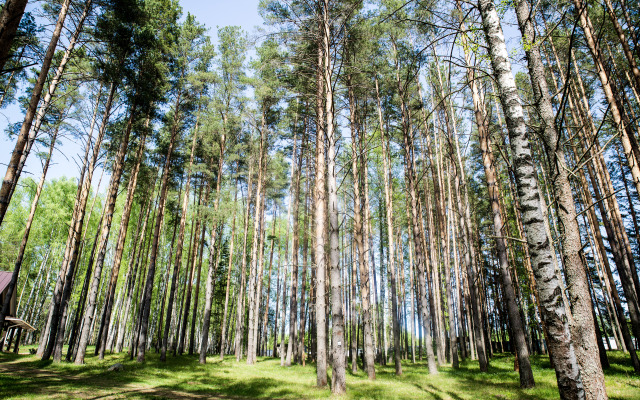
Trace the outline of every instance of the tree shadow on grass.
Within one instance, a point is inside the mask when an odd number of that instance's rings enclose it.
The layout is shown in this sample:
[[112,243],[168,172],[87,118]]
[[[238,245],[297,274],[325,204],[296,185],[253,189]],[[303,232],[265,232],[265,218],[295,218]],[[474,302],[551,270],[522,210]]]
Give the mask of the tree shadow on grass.
[[463,400],[463,398],[453,392],[449,391],[447,392],[446,392],[449,396],[455,400]]
[[606,376],[611,376],[632,378],[638,379],[638,382],[640,382],[640,376],[634,372],[629,354],[626,354],[621,351],[608,351],[607,354],[610,363],[610,367],[604,370]]
[[284,389],[276,390],[271,390],[273,385],[266,385],[262,379],[246,381],[239,385],[236,383],[228,386],[228,390],[221,392],[207,389],[187,391],[178,388],[162,386],[154,387],[137,388],[91,397],[91,400],[105,400],[113,398],[157,399],[159,398],[168,399],[251,399],[268,397],[269,398],[283,398],[291,396],[292,392]]
[[222,385],[223,389],[219,392],[231,396],[249,398],[261,398],[265,397],[274,398],[280,398],[287,397],[295,393],[284,386],[282,382],[275,379],[267,378],[255,378],[241,381],[229,381],[228,385]]
[[[302,392],[296,392],[290,383],[282,380],[264,377],[246,378],[231,377],[224,376],[237,367],[235,361],[230,359],[222,362],[210,360],[205,367],[199,364],[196,357],[181,356],[175,357],[169,356],[166,362],[161,362],[156,354],[149,354],[144,364],[129,360],[127,353],[106,356],[104,360],[99,360],[91,354],[87,356],[87,364],[80,366],[68,363],[54,364],[50,361],[42,361],[34,356],[0,356],[0,398],[30,396],[103,399],[118,398],[217,398],[242,399],[265,398],[299,398],[307,387],[299,388]],[[124,364],[124,371],[108,371],[108,367],[117,362]]]
[[[477,376],[470,375],[460,376],[455,384],[460,390],[458,391],[469,393],[478,393],[478,398],[482,395],[477,391],[481,388],[490,388],[490,392],[486,393],[487,396],[500,399],[502,394],[506,394],[511,393],[516,395],[516,398],[523,400],[537,400],[547,398],[529,389],[520,389],[518,380],[501,382],[493,380],[488,384],[486,376],[480,374]],[[539,389],[545,389],[547,385],[541,382],[538,382],[536,387]]]
[[432,385],[428,384],[424,386],[417,383],[413,385],[420,390],[424,392],[429,394],[433,399],[439,400],[443,400],[443,397],[438,393],[439,389],[436,388]]
[[139,379],[134,375],[127,375],[115,372],[105,372],[98,374],[83,375],[78,374],[74,375],[63,370],[34,368],[27,365],[14,365],[2,363],[0,367],[0,398],[30,396],[38,395],[47,396],[64,396],[68,398],[86,398],[88,394],[94,395],[99,394],[113,393],[119,387],[129,384],[135,384]]

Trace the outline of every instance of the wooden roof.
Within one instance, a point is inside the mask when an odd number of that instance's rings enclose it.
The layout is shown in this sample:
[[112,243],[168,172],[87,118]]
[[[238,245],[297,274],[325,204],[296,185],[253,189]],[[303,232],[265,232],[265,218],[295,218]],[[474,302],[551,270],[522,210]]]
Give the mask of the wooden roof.
[[12,272],[4,271],[0,271],[0,293],[2,293],[9,284],[11,280],[12,274]]
[[11,317],[5,317],[5,321],[9,323],[10,326],[17,326],[23,328],[24,330],[31,331],[36,331],[34,330],[36,329],[26,322],[20,319]]

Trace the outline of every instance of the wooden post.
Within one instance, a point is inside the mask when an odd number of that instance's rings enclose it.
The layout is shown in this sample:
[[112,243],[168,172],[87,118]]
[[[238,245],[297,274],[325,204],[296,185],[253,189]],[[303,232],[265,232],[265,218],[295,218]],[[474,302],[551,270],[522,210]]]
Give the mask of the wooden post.
[[19,344],[21,336],[22,331],[22,327],[19,327],[18,330],[17,336],[14,348],[14,353],[18,354]]
[[[7,329],[7,334],[6,334],[4,343],[6,343],[6,351],[8,351],[10,350],[14,335],[15,335],[15,327],[11,327]],[[8,343],[6,339],[8,336],[9,338]],[[11,333],[9,337],[9,332],[11,329]],[[1,347],[0,349],[1,351]]]

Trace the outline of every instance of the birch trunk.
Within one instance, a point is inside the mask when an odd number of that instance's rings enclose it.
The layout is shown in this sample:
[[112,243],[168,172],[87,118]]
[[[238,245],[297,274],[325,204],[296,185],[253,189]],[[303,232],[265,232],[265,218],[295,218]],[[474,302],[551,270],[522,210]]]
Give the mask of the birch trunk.
[[516,5],[516,13],[523,39],[531,45],[525,47],[530,75],[537,111],[542,123],[539,132],[545,147],[555,198],[558,204],[557,210],[562,244],[561,248],[571,307],[571,336],[577,358],[581,368],[582,379],[587,399],[603,399],[607,398],[602,365],[592,362],[593,354],[597,353],[598,349],[592,305],[583,258],[580,234],[573,197],[567,171],[568,169],[559,133],[556,129],[555,118],[547,85],[545,70],[535,35],[531,12],[527,0],[519,0]]
[[569,399],[581,399],[586,397],[579,368],[571,341],[566,314],[560,293],[560,284],[556,275],[551,245],[546,234],[535,167],[533,163],[522,106],[517,91],[499,18],[493,0],[479,0],[479,6],[482,17],[482,22],[493,70],[497,80],[499,93],[506,119],[512,153],[512,162],[516,178],[518,195],[523,209],[522,213],[534,271],[538,285],[539,296],[548,330],[550,341],[549,345],[554,361],[560,396]]

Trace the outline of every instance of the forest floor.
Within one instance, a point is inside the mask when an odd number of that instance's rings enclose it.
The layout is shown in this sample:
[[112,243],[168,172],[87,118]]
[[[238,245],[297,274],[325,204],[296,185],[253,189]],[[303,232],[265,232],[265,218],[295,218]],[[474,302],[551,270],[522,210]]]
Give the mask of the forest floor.
[[[236,362],[232,355],[221,362],[217,356],[209,357],[206,365],[199,365],[197,356],[168,357],[167,363],[161,363],[156,352],[149,352],[147,362],[142,365],[130,360],[126,354],[113,354],[100,361],[90,350],[83,367],[68,363],[56,364],[41,361],[35,355],[6,353],[0,353],[0,399],[66,399],[70,398],[91,399],[178,399],[252,399],[265,398],[288,399],[315,399],[332,397],[329,390],[315,387],[316,377],[314,365],[281,367],[279,359],[261,358],[252,366]],[[440,368],[440,375],[432,376],[427,373],[426,362],[403,362],[403,376],[395,377],[393,364],[376,368],[377,379],[372,383],[361,369],[355,374],[347,372],[347,398],[366,399],[558,399],[554,372],[551,368],[547,357],[533,357],[532,361],[536,383],[535,389],[523,390],[519,388],[517,372],[513,372],[513,356],[500,353],[492,359],[489,373],[480,373],[476,362],[466,360],[457,371],[445,366]],[[606,372],[607,391],[611,399],[640,399],[640,377],[634,376],[627,357],[619,352],[610,352],[609,356],[612,366]],[[124,365],[122,372],[108,371],[108,367],[118,362]],[[29,353],[26,346],[20,352]]]

